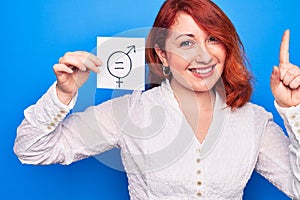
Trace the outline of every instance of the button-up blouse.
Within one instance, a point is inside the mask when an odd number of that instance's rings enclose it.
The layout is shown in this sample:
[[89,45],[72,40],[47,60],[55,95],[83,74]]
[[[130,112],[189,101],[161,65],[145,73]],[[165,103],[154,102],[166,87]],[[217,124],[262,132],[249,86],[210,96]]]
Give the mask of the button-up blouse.
[[61,103],[56,96],[55,83],[36,104],[26,109],[24,113],[25,118],[18,128],[14,149],[22,163],[47,165],[53,163],[68,164],[113,148],[120,148],[122,162],[128,178],[128,187],[131,200],[142,200],[149,199],[153,200],[162,199],[166,200],[191,199],[242,199],[244,189],[254,169],[291,198],[300,199],[300,106],[288,108],[281,108],[275,103],[276,107],[284,121],[289,138],[285,135],[280,127],[272,120],[272,115],[259,106],[248,102],[244,107],[231,110],[217,92],[212,122],[205,140],[200,144],[179,106],[168,82],[163,82],[161,86],[144,92],[137,92],[117,98],[89,108],[84,112],[67,115],[74,105],[76,97],[68,107]]

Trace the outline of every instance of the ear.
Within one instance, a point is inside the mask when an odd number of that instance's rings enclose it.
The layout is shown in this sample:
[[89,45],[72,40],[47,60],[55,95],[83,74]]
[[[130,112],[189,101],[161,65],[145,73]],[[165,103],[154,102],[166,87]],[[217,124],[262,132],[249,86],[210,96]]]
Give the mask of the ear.
[[155,51],[163,65],[164,66],[169,66],[168,63],[167,59],[166,58],[166,51],[159,48],[159,47],[156,43],[154,47],[155,49]]

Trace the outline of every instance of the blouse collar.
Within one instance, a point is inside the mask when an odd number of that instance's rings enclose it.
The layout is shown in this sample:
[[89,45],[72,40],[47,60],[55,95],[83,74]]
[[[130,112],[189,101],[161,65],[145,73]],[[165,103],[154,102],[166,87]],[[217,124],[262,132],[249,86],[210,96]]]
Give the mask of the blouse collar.
[[[227,106],[226,103],[225,91],[222,92],[218,91],[220,92],[215,92],[216,96],[216,98],[214,108],[212,121],[205,139],[202,144],[198,142],[201,147],[200,157],[204,157],[209,154],[217,142],[220,137],[222,133],[223,127],[225,124]],[[162,82],[161,86],[161,90],[164,95],[166,98],[165,100],[174,108],[178,110],[181,114],[185,123],[188,123],[181,110],[172,90],[169,80],[166,79],[166,80]]]

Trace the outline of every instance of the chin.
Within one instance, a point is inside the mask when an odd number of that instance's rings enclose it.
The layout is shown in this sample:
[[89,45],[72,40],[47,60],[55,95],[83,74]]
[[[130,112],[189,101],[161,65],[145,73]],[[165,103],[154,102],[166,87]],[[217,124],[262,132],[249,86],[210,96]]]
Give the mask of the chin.
[[207,92],[212,90],[213,86],[209,87],[209,86],[205,87],[196,87],[192,89],[194,92],[199,92],[199,93],[203,92]]
[[201,83],[197,83],[191,84],[191,87],[190,87],[193,91],[198,92],[207,92],[213,89],[215,86],[217,82],[218,81],[210,81],[212,82],[208,81],[204,82],[205,81],[201,81]]

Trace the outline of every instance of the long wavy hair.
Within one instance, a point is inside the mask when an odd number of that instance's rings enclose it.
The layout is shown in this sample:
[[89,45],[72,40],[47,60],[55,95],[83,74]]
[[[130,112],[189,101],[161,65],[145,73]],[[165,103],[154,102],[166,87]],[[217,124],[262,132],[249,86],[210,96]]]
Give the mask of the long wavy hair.
[[226,104],[233,109],[240,107],[249,101],[253,90],[251,85],[252,75],[247,69],[246,64],[246,58],[243,45],[239,37],[233,24],[223,11],[215,4],[209,0],[166,0],[162,6],[156,18],[152,28],[147,38],[146,45],[146,60],[150,68],[149,75],[149,80],[152,85],[160,85],[162,81],[166,78],[162,72],[162,64],[158,56],[155,51],[155,45],[158,45],[160,49],[165,49],[165,42],[168,35],[168,30],[175,22],[178,13],[184,13],[190,15],[201,28],[209,34],[215,37],[224,45],[226,52],[226,58],[224,70],[221,76],[224,84],[226,95]]

